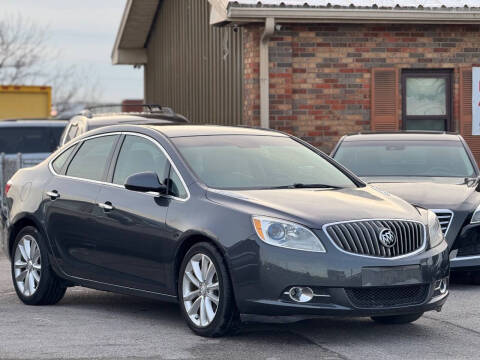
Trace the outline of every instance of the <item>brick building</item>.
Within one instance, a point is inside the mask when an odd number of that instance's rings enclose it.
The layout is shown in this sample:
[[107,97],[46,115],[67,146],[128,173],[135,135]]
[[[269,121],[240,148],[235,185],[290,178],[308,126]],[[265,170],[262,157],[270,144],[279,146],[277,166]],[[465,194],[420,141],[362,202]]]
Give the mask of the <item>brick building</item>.
[[458,131],[468,140],[476,156],[480,159],[480,137],[472,136],[472,67],[480,65],[480,0],[282,0],[236,0],[129,0],[120,28],[112,57],[114,64],[145,65],[145,98],[147,102],[167,104],[197,123],[238,124],[276,128],[297,135],[326,151],[330,151],[342,134],[361,131],[422,130]]

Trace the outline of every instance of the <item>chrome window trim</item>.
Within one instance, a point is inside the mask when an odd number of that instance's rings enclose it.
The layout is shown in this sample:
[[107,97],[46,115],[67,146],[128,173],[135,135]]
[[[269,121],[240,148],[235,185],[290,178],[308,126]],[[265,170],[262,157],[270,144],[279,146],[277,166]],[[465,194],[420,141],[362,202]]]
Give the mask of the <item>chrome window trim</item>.
[[437,211],[439,213],[449,213],[451,214],[451,218],[448,226],[445,232],[444,236],[447,236],[449,230],[451,225],[452,225],[454,218],[455,215],[453,211],[449,209],[428,209],[434,212],[437,216],[438,217]]
[[[419,221],[403,219],[359,219],[357,220],[341,221],[337,222],[329,223],[322,226],[322,230],[323,232],[334,246],[335,248],[341,252],[349,255],[380,260],[388,260],[386,261],[396,260],[413,256],[419,254],[425,250],[427,246],[427,229],[425,224]],[[327,228],[334,225],[359,222],[366,222],[369,221],[401,221],[415,223],[422,225],[424,230],[424,234],[423,245],[417,250],[413,252],[399,256],[387,258],[388,257],[378,257],[369,255],[357,254],[349,252],[344,250],[338,246],[327,232]]]
[[[130,132],[113,132],[111,133],[107,133],[96,135],[81,139],[75,141],[70,144],[68,148],[77,144],[85,141],[90,140],[101,137],[120,135],[128,135],[140,137],[144,138],[150,141],[158,147],[168,160],[180,179],[182,184],[186,190],[187,196],[186,198],[182,198],[169,195],[161,195],[158,193],[152,192],[144,193],[138,192],[141,194],[143,194],[156,197],[160,196],[178,201],[185,202],[190,199],[190,191],[177,167],[169,155],[163,147],[154,139],[146,135],[138,133]],[[121,188],[127,191],[131,191],[126,189],[124,185],[120,185],[109,182],[99,181],[75,177],[64,175],[59,174],[54,171],[52,163],[64,152],[62,151],[49,162],[49,169],[51,173],[55,176],[68,179],[92,183],[111,186],[117,188]]]

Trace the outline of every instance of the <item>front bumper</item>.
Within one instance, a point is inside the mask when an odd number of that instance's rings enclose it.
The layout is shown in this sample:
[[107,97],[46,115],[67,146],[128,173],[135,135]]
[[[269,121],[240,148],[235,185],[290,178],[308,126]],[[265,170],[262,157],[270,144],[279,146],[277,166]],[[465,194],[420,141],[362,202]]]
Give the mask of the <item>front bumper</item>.
[[[275,316],[310,315],[368,316],[409,314],[441,309],[448,296],[448,291],[442,294],[435,290],[436,282],[449,277],[449,257],[446,243],[413,256],[397,259],[370,258],[346,254],[339,251],[326,239],[321,239],[328,253],[315,253],[284,249],[268,245],[255,238],[251,238],[241,246],[241,253],[230,254],[229,259],[237,305],[241,314],[249,314]],[[384,293],[405,289],[407,292],[416,287],[421,287],[423,292],[416,300],[397,303],[391,299],[385,303],[379,302],[366,305],[352,298],[352,291],[369,292],[378,290]],[[286,293],[292,286],[309,286],[317,296],[308,303],[295,303]],[[418,269],[417,276],[390,276],[398,269],[407,269],[412,268]],[[380,276],[372,282],[365,281],[366,270],[373,268],[380,272]],[[385,277],[381,276],[385,268]]]

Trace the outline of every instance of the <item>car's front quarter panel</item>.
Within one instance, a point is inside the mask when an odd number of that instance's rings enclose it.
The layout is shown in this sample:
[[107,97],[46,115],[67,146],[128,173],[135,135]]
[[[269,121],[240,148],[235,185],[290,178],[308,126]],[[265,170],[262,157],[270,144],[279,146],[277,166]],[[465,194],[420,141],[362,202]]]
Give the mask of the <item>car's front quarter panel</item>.
[[171,200],[168,211],[167,220],[167,227],[170,239],[166,244],[167,259],[170,263],[171,280],[169,287],[172,294],[176,294],[176,283],[178,267],[171,259],[182,260],[178,257],[184,243],[188,243],[193,239],[204,239],[213,243],[223,254],[228,267],[231,271],[232,281],[236,284],[241,283],[242,279],[249,270],[248,266],[239,272],[233,270],[241,267],[240,263],[244,264],[253,263],[257,264],[257,259],[249,260],[253,253],[245,244],[251,244],[250,240],[255,232],[252,223],[250,211],[245,208],[239,208],[234,204],[219,204],[207,198],[205,188],[196,184],[190,184],[190,198],[186,201]]

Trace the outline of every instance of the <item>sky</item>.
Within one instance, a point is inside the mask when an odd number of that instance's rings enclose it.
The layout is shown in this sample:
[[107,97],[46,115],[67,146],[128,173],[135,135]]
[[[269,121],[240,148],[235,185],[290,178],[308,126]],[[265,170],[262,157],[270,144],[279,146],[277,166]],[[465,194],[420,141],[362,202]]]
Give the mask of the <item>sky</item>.
[[19,14],[39,25],[48,27],[48,46],[60,51],[60,62],[66,65],[76,65],[92,74],[100,85],[101,102],[108,102],[117,103],[125,99],[143,99],[143,69],[135,69],[131,66],[111,65],[111,54],[122,14],[127,0],[0,0],[0,16],[15,16]]

